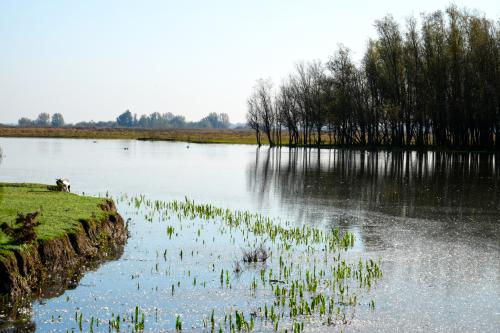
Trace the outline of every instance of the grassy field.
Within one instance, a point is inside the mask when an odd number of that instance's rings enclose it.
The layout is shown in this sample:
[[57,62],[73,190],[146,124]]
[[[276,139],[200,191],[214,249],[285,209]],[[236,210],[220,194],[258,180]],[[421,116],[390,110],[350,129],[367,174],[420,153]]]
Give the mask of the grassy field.
[[112,128],[106,129],[80,128],[38,128],[0,127],[0,137],[37,137],[70,138],[105,139],[128,139],[151,140],[178,141],[182,141],[198,143],[219,143],[242,144],[256,144],[255,134],[253,130],[243,129],[232,130],[230,129],[173,129],[159,130],[137,129]]
[[[107,213],[101,209],[100,204],[104,203],[106,199],[78,195],[74,194],[48,190],[47,185],[29,184],[20,184],[0,183],[0,225],[5,222],[11,226],[13,226],[18,213],[31,213],[37,211],[41,211],[37,220],[41,223],[35,229],[38,239],[44,240],[52,239],[70,232],[81,226],[78,220],[83,219],[87,220],[104,218]],[[0,253],[16,248],[23,245],[18,245],[12,244],[12,239],[0,230]]]

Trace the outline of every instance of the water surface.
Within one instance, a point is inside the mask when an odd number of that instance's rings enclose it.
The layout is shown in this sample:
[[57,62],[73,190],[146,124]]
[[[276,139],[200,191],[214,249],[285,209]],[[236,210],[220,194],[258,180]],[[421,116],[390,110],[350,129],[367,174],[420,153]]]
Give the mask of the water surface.
[[[381,259],[384,276],[370,294],[377,303],[376,312],[367,311],[361,306],[347,332],[397,331],[418,332],[497,332],[500,325],[500,183],[499,161],[493,154],[397,153],[334,150],[274,149],[235,145],[205,145],[165,142],[148,142],[121,140],[96,140],[0,138],[4,156],[0,164],[0,181],[53,183],[57,177],[69,177],[74,191],[100,195],[144,194],[150,198],[165,200],[188,198],[224,207],[253,211],[285,219],[296,225],[339,226],[356,234],[358,242],[354,252],[361,256]],[[104,264],[97,271],[87,273],[78,287],[57,298],[34,302],[32,319],[39,331],[65,331],[64,325],[50,323],[53,311],[71,316],[78,305],[91,312],[105,304],[110,312],[127,304],[127,294],[118,295],[113,288],[113,274],[151,269],[143,260],[149,259],[161,239],[150,241],[160,232],[154,224],[144,224],[140,217],[132,216],[131,237],[120,260]],[[188,307],[187,304],[168,305],[167,299],[144,292],[146,302],[168,311],[169,307]],[[123,203],[119,208],[126,215],[129,211]],[[173,326],[160,326],[156,329],[172,330]]]

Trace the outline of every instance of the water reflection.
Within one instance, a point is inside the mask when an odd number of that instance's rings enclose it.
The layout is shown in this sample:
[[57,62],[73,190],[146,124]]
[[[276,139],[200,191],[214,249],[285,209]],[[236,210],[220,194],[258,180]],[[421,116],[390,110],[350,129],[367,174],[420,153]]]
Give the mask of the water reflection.
[[425,153],[411,152],[376,152],[336,150],[327,151],[295,149],[288,150],[272,149],[257,150],[255,160],[248,168],[248,184],[251,191],[260,195],[259,200],[263,200],[272,192],[287,202],[311,198],[315,201],[322,198],[333,200],[346,207],[360,205],[362,209],[376,210],[391,215],[407,217],[424,217],[428,214],[465,214],[476,213],[479,209],[482,213],[493,212],[500,209],[499,192],[500,183],[498,163],[496,155],[472,153],[463,154],[430,152]]
[[432,331],[462,332],[471,331],[496,331],[492,318],[497,317],[500,286],[500,184],[498,155],[470,153],[465,154],[428,152],[369,152],[365,151],[297,149],[260,149],[248,164],[246,171],[248,189],[253,195],[257,206],[264,206],[269,202],[281,207],[281,215],[292,221],[311,224],[324,223],[341,226],[356,233],[360,252],[381,259],[384,278],[374,291],[378,304],[376,321],[362,320],[354,324],[356,331],[368,332],[379,331],[398,331],[402,327],[407,331],[422,331],[423,326]]
[[[290,149],[260,149],[256,151],[255,160],[249,163],[247,170],[247,183],[249,189],[260,203],[273,199],[282,203],[290,219],[306,221],[335,220],[335,224],[346,225],[360,223],[367,211],[406,219],[415,218],[441,221],[440,228],[446,229],[453,225],[460,228],[469,227],[468,231],[482,236],[499,237],[499,231],[496,227],[500,205],[500,184],[498,155],[474,153],[406,152],[377,152],[340,150]],[[480,214],[481,221],[476,221]]]
[[[388,152],[300,149],[259,149],[245,145],[192,145],[188,150],[183,143],[104,140],[29,139],[0,139],[5,157],[0,167],[0,181],[52,183],[56,177],[65,176],[71,179],[76,190],[87,193],[142,194],[160,200],[183,199],[185,195],[197,201],[240,210],[249,210],[299,223],[338,225],[355,233],[360,257],[381,258],[384,277],[373,291],[377,303],[376,316],[361,306],[350,331],[365,332],[396,331],[497,332],[500,294],[500,173],[498,156],[483,154]],[[137,264],[121,259],[86,275],[84,285],[68,292],[76,302],[68,303],[63,296],[35,305],[34,319],[40,331],[52,308],[71,311],[86,298],[92,304],[96,293],[103,304],[116,297],[128,298],[126,294],[111,292],[117,280],[109,277],[126,269],[137,269]],[[130,253],[146,257],[156,252],[151,241],[152,235],[164,236],[165,228],[152,232],[149,228],[155,224],[139,224],[128,245]],[[158,307],[173,306],[162,297],[158,299]],[[48,146],[41,152],[41,143]]]

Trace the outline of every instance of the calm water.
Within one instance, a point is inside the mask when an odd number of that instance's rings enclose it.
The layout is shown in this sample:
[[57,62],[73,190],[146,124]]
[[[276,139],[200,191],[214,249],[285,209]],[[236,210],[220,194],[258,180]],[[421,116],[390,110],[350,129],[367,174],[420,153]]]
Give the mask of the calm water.
[[[356,234],[358,241],[354,253],[360,256],[381,259],[384,275],[370,295],[377,303],[376,311],[358,310],[347,332],[399,331],[410,332],[499,332],[500,323],[500,160],[491,155],[471,154],[372,153],[355,151],[282,150],[233,145],[191,145],[188,150],[185,143],[54,139],[0,139],[4,157],[0,164],[0,181],[53,183],[57,177],[69,177],[74,191],[97,195],[107,193],[113,196],[143,194],[150,198],[166,200],[188,198],[224,207],[254,211],[288,220],[295,224],[326,225],[339,226]],[[164,225],[145,223],[122,202],[118,207],[125,217],[132,217],[131,236],[121,259],[104,264],[96,271],[87,273],[78,287],[57,298],[35,302],[32,317],[38,331],[65,331],[73,327],[64,322],[54,323],[50,318],[55,312],[63,318],[73,318],[77,306],[86,312],[118,312],[141,302],[162,309],[158,323],[149,325],[151,329],[171,331],[174,326],[169,312],[194,314],[197,310],[192,304],[194,299],[210,308],[210,296],[194,289],[187,294],[184,303],[171,303],[166,294],[148,292],[153,286],[170,287],[171,281],[161,280],[152,273],[143,281],[146,285],[129,294],[134,285],[129,273],[150,271],[155,264],[147,261],[164,241]],[[191,239],[179,239],[169,245],[195,250],[199,248]],[[186,266],[195,268],[200,263],[187,261]],[[252,302],[243,293],[240,302]]]

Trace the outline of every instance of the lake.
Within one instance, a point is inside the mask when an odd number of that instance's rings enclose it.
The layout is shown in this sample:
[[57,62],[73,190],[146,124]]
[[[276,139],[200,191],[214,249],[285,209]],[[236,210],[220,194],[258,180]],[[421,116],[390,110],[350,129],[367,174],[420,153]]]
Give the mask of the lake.
[[[206,247],[198,242],[204,237],[216,243],[217,227],[208,225],[200,238],[185,237],[181,233],[170,242],[163,223],[152,223],[130,206],[131,199],[141,195],[152,200],[182,200],[186,197],[200,203],[238,210],[245,210],[288,221],[295,226],[306,225],[321,228],[339,227],[356,235],[356,242],[348,257],[379,259],[383,275],[368,292],[367,298],[356,309],[348,325],[340,327],[311,324],[310,331],[328,332],[339,329],[349,332],[497,332],[500,325],[500,158],[491,154],[467,153],[368,152],[352,150],[278,149],[245,145],[222,145],[109,140],[0,138],[3,157],[0,163],[0,182],[32,182],[53,184],[56,178],[68,177],[74,192],[117,198],[119,211],[126,219],[130,218],[130,237],[121,258],[104,264],[84,276],[77,287],[57,297],[35,301],[28,310],[37,332],[79,332],[75,314],[84,314],[86,318],[127,313],[137,305],[146,312],[146,331],[174,331],[176,314],[181,314],[185,322],[184,331],[203,331],[203,317],[222,304],[250,307],[271,296],[266,294],[252,295],[244,288],[253,277],[244,273],[232,285],[232,293],[206,291],[198,286],[202,280],[209,286],[218,282],[219,269],[210,275],[194,254],[180,268],[169,265],[169,256],[180,247],[189,253],[202,253]],[[239,238],[222,238],[216,249],[223,260],[206,258],[206,262],[231,264],[232,257],[241,255],[226,247]],[[170,286],[181,281],[192,286],[178,291],[182,297],[173,297]],[[374,310],[364,305],[372,299],[377,303]],[[107,325],[93,330],[107,332]],[[176,231],[183,227],[174,220]]]

